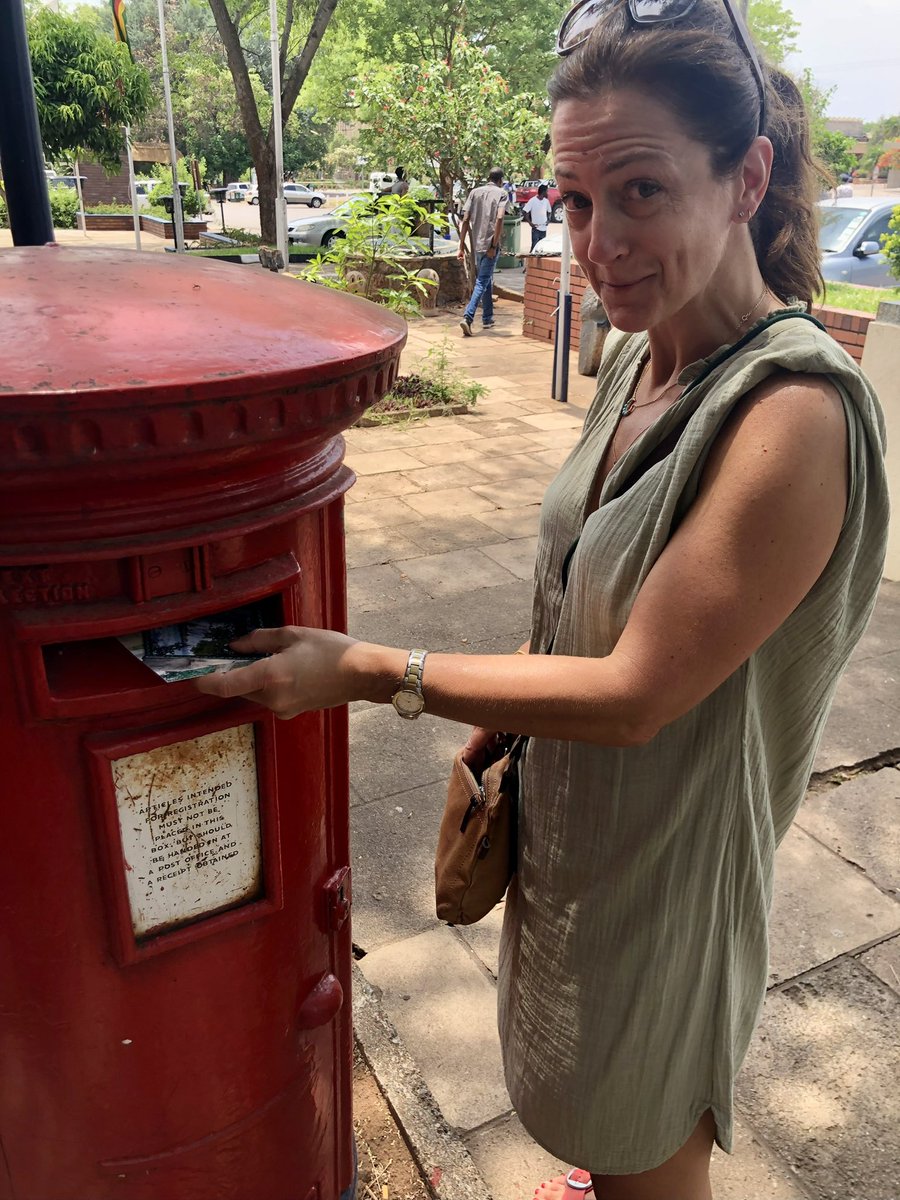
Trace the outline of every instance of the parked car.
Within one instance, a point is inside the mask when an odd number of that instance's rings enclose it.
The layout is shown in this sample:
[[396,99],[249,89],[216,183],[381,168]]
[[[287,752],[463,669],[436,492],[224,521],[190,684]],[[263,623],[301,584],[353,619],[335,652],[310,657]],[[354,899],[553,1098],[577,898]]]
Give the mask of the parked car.
[[521,212],[527,202],[536,195],[540,185],[545,183],[548,187],[547,198],[552,206],[551,213],[551,220],[555,223],[561,223],[563,219],[563,203],[555,180],[544,180],[536,179],[524,181],[516,187],[516,204]]
[[819,201],[821,265],[824,280],[876,287],[897,287],[899,281],[890,273],[888,260],[881,250],[881,240],[889,231],[889,225],[893,212],[900,204],[900,197],[890,200],[877,197],[858,197]]
[[[289,243],[317,249],[330,249],[337,240],[344,236],[345,219],[350,212],[354,203],[361,199],[372,201],[372,193],[363,193],[346,200],[337,206],[330,213],[300,218],[289,222],[287,229]],[[455,253],[458,248],[458,241],[454,232],[448,239],[436,233],[434,241],[435,254],[444,254]],[[420,251],[421,239],[409,244],[409,250]]]
[[[54,175],[46,178],[49,188],[61,187],[65,187],[73,189],[77,188],[76,175]],[[82,177],[83,182],[86,177]]]
[[250,204],[255,201],[250,198],[255,195],[257,190],[254,184],[247,182],[231,182],[226,185],[226,192],[225,199],[229,201],[238,201],[249,200]]
[[[284,183],[283,188],[286,204],[292,204],[297,203],[306,205],[311,208],[316,209],[324,204],[326,197],[322,192],[312,189],[306,185],[297,183]],[[259,203],[257,195],[255,202]]]

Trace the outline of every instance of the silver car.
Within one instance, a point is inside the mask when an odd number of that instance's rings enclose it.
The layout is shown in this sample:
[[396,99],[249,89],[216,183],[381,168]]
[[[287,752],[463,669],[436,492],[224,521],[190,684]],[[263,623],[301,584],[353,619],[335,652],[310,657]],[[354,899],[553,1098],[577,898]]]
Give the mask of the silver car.
[[283,190],[285,201],[289,204],[300,203],[314,209],[321,207],[324,203],[326,198],[324,194],[305,185],[296,183],[283,183]]
[[899,281],[890,273],[888,260],[881,250],[881,240],[889,231],[889,223],[895,208],[900,207],[900,194],[890,200],[877,197],[849,197],[819,202],[821,265],[824,280],[873,287],[897,287]]

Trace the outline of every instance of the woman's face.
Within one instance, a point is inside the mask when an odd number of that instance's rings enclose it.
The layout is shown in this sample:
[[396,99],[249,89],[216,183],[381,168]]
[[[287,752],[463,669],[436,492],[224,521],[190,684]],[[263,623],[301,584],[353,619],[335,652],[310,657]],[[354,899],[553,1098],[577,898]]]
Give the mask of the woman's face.
[[715,286],[717,272],[727,269],[726,257],[743,184],[740,176],[724,181],[713,176],[708,149],[685,133],[681,124],[666,106],[633,90],[623,90],[609,96],[559,102],[552,118],[556,180],[565,204],[574,254],[616,328],[629,332],[644,331],[672,318]]

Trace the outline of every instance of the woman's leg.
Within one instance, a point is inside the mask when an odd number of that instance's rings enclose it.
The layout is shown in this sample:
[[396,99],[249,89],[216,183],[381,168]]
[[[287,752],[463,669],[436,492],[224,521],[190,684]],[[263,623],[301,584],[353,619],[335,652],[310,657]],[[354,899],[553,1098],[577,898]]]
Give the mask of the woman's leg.
[[670,1158],[655,1169],[638,1174],[614,1176],[608,1175],[592,1176],[595,1200],[712,1200],[709,1172],[710,1158],[715,1135],[715,1122],[711,1111],[707,1110],[685,1144]]
[[[593,1194],[588,1193],[587,1200],[713,1200],[709,1178],[709,1162],[715,1134],[715,1125],[712,1113],[708,1109],[687,1141],[671,1158],[653,1170],[636,1174],[614,1176],[606,1175],[592,1175]],[[534,1200],[561,1200],[565,1192],[565,1175],[543,1183],[536,1189]]]

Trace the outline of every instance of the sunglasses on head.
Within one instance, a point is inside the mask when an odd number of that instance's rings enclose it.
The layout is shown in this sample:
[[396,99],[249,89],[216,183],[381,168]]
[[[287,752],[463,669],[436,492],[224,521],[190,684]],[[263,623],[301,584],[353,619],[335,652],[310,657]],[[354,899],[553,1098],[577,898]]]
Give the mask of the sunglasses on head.
[[[597,24],[620,0],[578,0],[564,17],[557,34],[556,53],[562,57],[569,55],[586,41]],[[626,0],[631,20],[638,26],[648,26],[660,23],[675,22],[688,16],[698,0]],[[736,40],[746,57],[753,72],[759,93],[760,103],[759,132],[764,131],[766,118],[765,87],[763,68],[743,19],[730,0],[722,0],[732,24]]]

